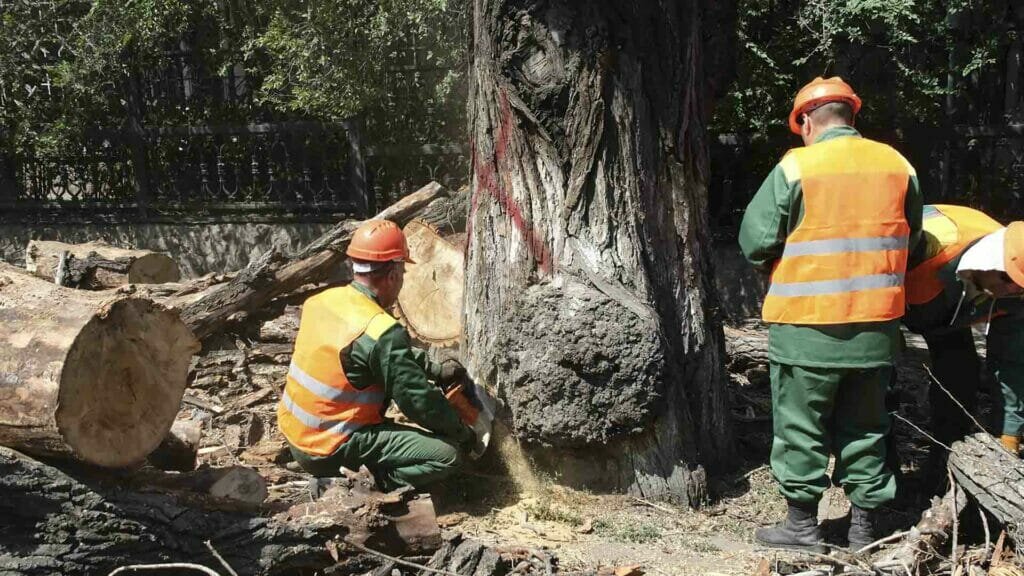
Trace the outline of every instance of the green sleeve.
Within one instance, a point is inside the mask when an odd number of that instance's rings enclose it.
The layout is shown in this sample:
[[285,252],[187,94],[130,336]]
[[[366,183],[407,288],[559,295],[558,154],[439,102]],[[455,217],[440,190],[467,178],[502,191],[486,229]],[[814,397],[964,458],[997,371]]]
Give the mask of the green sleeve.
[[430,360],[426,351],[420,348],[411,345],[410,350],[415,362],[425,371],[429,379],[436,381],[440,376],[441,369],[439,364]]
[[791,206],[799,188],[799,182],[788,183],[781,165],[777,165],[765,180],[746,209],[739,232],[739,243],[742,251],[749,262],[756,268],[767,273],[774,263],[782,254],[789,231]]
[[917,252],[917,248],[922,245],[923,233],[923,213],[924,203],[919,181],[916,175],[910,175],[905,200],[906,219],[909,225],[910,230],[908,244],[908,252],[911,256],[906,269],[910,270],[917,266],[923,257],[924,250]]
[[374,348],[372,362],[388,397],[394,400],[404,415],[415,423],[429,430],[462,443],[473,438],[473,432],[463,424],[439,388],[429,382],[427,373],[421,363],[425,359],[425,355],[418,358],[412,346],[407,332],[401,325],[396,324],[381,335]]

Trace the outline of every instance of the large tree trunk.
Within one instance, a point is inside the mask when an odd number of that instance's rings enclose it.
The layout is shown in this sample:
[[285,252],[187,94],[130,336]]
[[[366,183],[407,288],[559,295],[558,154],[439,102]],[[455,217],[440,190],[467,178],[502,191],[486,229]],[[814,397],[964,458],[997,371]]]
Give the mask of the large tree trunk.
[[722,362],[722,336],[715,310],[706,207],[705,106],[712,90],[703,71],[702,17],[718,18],[730,4],[688,0],[681,2],[475,0],[473,60],[470,101],[473,160],[464,331],[470,371],[506,400],[514,434],[528,448],[535,461],[568,482],[697,504],[706,492],[705,466],[725,464],[732,452]]
[[0,444],[36,454],[70,457],[101,466],[121,466],[139,462],[163,440],[180,407],[191,356],[200,346],[176,314],[146,299],[63,288],[5,264],[0,264]]
[[[0,573],[15,576],[66,574],[105,574],[124,564],[164,562],[197,562],[224,573],[204,542],[208,541],[240,575],[313,573],[335,564],[326,545],[333,538],[344,538],[390,553],[424,553],[436,549],[442,543],[429,498],[407,499],[381,495],[367,498],[332,487],[313,503],[305,496],[303,501],[275,513],[271,510],[248,511],[205,494],[184,492],[159,485],[156,491],[141,493],[131,477],[114,481],[100,479],[84,471],[64,471],[0,447],[0,519]],[[177,485],[188,485],[171,474],[166,482]],[[147,484],[162,484],[149,478]]]
[[99,290],[117,287],[129,283],[156,284],[179,281],[180,271],[176,262],[167,255],[146,250],[130,250],[94,243],[73,245],[54,241],[30,240],[26,250],[26,269],[34,275],[64,286]]

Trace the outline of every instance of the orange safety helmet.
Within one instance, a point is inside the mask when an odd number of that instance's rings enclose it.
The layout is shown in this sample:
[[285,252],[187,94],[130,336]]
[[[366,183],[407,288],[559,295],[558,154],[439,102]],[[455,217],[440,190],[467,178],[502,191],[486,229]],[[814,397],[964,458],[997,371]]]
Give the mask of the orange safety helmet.
[[355,231],[346,252],[349,257],[356,260],[374,262],[404,261],[410,263],[414,263],[410,256],[406,239],[404,234],[397,224],[391,221],[374,219],[364,223]]
[[789,129],[795,134],[799,135],[801,131],[798,120],[801,115],[828,102],[847,102],[852,108],[855,117],[862,107],[862,101],[848,84],[839,76],[827,78],[817,77],[802,88],[795,97],[793,108],[789,117]]
[[1018,286],[1024,287],[1024,221],[1016,221],[1009,224],[1005,233],[1004,242],[1004,267],[1007,274]]

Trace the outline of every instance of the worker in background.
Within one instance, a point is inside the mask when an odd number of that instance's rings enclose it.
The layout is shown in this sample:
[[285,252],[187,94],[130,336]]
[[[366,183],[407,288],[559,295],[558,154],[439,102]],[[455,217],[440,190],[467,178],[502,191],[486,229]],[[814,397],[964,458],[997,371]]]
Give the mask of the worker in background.
[[[428,360],[424,351],[412,348],[407,331],[385,310],[394,304],[403,285],[404,264],[410,261],[405,235],[395,223],[385,220],[370,220],[355,232],[347,251],[352,262],[354,281],[347,286],[328,289],[306,300],[285,387],[278,410],[278,423],[298,464],[316,477],[339,476],[341,467],[357,471],[363,464],[373,473],[380,488],[387,491],[406,485],[419,488],[447,477],[460,467],[463,450],[472,448],[475,437],[473,430],[466,426],[445,397],[442,388],[459,381],[466,372],[453,358],[439,365]],[[388,421],[383,417],[392,400],[408,419],[433,433]]]
[[817,516],[818,501],[831,482],[826,473],[830,453],[836,456],[832,482],[842,486],[853,504],[848,539],[851,550],[873,542],[878,508],[894,498],[896,480],[886,464],[885,439],[890,426],[884,400],[900,343],[900,321],[905,305],[904,277],[909,253],[920,239],[922,200],[914,168],[893,148],[862,137],[853,126],[862,101],[842,78],[818,78],[798,91],[789,119],[790,130],[802,137],[805,147],[790,150],[766,179],[746,209],[739,235],[740,246],[748,260],[757,268],[772,273],[761,316],[769,326],[769,353],[773,408],[772,471],[788,504],[788,516],[778,525],[757,530],[755,539],[768,546],[824,551]]
[[[1024,321],[1024,222],[1013,222],[1006,228],[982,212],[960,206],[932,205],[923,207],[924,239],[911,257],[912,267],[907,276],[908,311],[903,321],[909,329],[923,335],[928,345],[934,375],[941,384],[964,408],[959,407],[939,385],[932,383],[929,393],[933,436],[947,446],[969,433],[979,431],[964,409],[973,412],[976,405],[976,392],[980,386],[980,362],[975,348],[971,325],[981,325],[987,337],[987,363],[999,382],[1003,403],[1001,442],[1014,455],[1018,455],[1021,431],[1024,426]],[[933,449],[927,470],[940,471],[944,468],[945,453]]]

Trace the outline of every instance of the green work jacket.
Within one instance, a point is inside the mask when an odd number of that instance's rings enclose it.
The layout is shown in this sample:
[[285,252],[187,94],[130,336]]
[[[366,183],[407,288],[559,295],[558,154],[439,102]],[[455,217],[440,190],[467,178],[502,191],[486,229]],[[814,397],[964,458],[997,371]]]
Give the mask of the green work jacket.
[[[900,351],[899,319],[883,322],[819,325],[769,324],[769,358],[776,363],[814,367],[868,368],[892,364]],[[781,166],[777,165],[767,177],[746,209],[739,233],[740,246],[748,261],[757,269],[766,274],[770,272],[773,264],[782,254],[787,237],[800,223],[804,213],[803,194],[800,180],[788,182]],[[913,252],[921,237],[923,201],[917,176],[910,175],[905,202],[906,219],[910,227],[908,251]],[[852,127],[845,126],[828,129],[816,139],[815,144],[835,138],[847,137],[860,138],[860,134]]]
[[[384,410],[392,399],[409,420],[429,430],[461,443],[473,442],[475,435],[460,419],[439,388],[429,381],[439,379],[441,366],[429,360],[425,351],[412,346],[408,332],[402,325],[396,323],[376,340],[367,334],[363,334],[348,347],[342,350],[340,361],[347,377],[354,387],[362,389],[374,383],[382,383],[385,391]],[[361,293],[379,303],[376,296],[371,289],[357,282],[352,282],[353,286]]]

